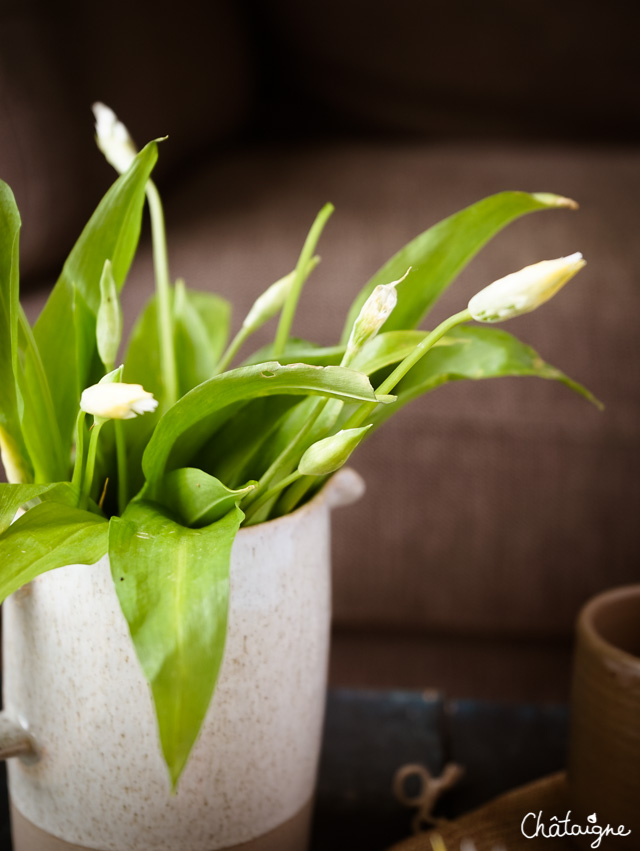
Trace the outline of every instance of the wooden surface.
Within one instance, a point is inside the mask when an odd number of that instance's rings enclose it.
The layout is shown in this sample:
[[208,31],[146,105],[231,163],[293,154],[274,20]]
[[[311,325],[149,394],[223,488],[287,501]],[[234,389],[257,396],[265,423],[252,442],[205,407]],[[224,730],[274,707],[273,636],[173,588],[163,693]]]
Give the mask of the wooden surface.
[[[486,802],[498,794],[563,768],[568,716],[564,707],[511,705],[476,701],[446,701],[436,693],[334,690],[329,693],[311,851],[380,851],[410,835],[412,811],[400,805],[392,794],[392,781],[397,768],[407,763],[423,763],[437,776],[448,761],[465,765],[466,773],[458,786],[443,797],[437,813],[452,819]],[[4,770],[0,779],[0,850],[11,849]]]

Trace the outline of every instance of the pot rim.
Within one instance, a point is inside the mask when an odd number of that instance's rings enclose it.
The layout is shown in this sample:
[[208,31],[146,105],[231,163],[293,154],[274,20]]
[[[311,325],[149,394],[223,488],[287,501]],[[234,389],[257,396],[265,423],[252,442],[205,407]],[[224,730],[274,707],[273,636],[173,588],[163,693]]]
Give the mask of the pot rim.
[[246,527],[240,527],[237,534],[246,537],[250,534],[266,528],[273,529],[275,525],[285,526],[289,522],[294,523],[314,511],[326,502],[329,509],[354,502],[361,497],[365,489],[365,483],[359,473],[350,467],[343,467],[332,475],[316,494],[310,500],[286,515]]
[[601,636],[594,623],[594,619],[603,604],[607,604],[630,597],[638,599],[640,610],[640,584],[632,584],[614,588],[603,592],[594,597],[585,604],[579,614],[577,625],[578,636],[592,649],[600,655],[627,667],[631,667],[640,671],[640,657],[617,646]]

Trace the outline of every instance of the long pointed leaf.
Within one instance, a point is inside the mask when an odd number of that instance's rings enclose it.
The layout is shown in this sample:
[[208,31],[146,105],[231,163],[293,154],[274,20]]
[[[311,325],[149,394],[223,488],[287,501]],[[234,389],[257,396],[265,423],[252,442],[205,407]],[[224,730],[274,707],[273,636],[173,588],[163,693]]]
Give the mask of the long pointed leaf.
[[252,481],[240,489],[230,489],[218,479],[197,468],[183,468],[169,472],[146,488],[141,496],[144,502],[152,501],[158,503],[171,513],[182,525],[192,528],[199,528],[210,525],[224,516],[245,496],[254,489],[257,483]]
[[189,529],[177,523],[155,505],[139,501],[129,505],[122,518],[112,518],[110,525],[109,552],[114,585],[143,671],[152,689],[162,750],[174,789],[185,765],[206,714],[218,677],[225,645],[229,599],[229,567],[232,543],[244,515],[237,507],[210,526],[200,529]]
[[228,338],[231,311],[229,302],[217,295],[176,286],[175,311],[175,349],[178,356],[177,363],[180,396],[184,394],[215,374],[215,369],[222,354]]
[[157,158],[157,146],[153,141],[140,152],[131,168],[114,183],[100,203],[68,257],[60,277],[34,328],[34,335],[51,388],[56,416],[65,448],[70,446],[79,400],[79,391],[92,382],[92,374],[99,362],[97,356],[87,357],[84,343],[80,343],[75,332],[79,320],[76,315],[76,288],[88,309],[83,319],[82,341],[86,340],[86,335],[95,335],[95,318],[100,302],[100,280],[105,260],[110,258],[114,277],[119,288],[123,284],[138,244],[146,184]]
[[69,564],[91,564],[99,560],[107,551],[108,525],[106,520],[92,513],[54,502],[43,502],[30,509],[0,535],[0,603],[8,596],[44,572]]
[[274,432],[283,418],[293,407],[304,403],[295,397],[287,396],[273,396],[256,399],[248,402],[209,439],[198,456],[200,466],[234,488],[250,479],[258,479],[267,468],[264,449],[269,446]]
[[0,180],[0,428],[4,433],[3,439],[7,444],[11,440],[15,467],[26,471],[30,465],[21,431],[15,373],[18,367],[18,344],[17,340],[18,326],[18,267],[19,237],[21,221],[13,193],[6,183]]
[[398,279],[412,266],[412,271],[397,288],[398,302],[393,312],[385,324],[385,331],[414,328],[419,324],[446,288],[486,243],[508,224],[524,214],[540,210],[576,207],[575,202],[547,193],[502,192],[484,199],[438,223],[414,239],[398,252],[375,274],[358,295],[349,312],[342,336],[343,343],[347,341],[353,324],[367,298],[378,284],[385,284]]
[[[180,395],[185,395],[191,389],[212,376],[227,339],[230,317],[230,306],[227,301],[213,294],[191,290],[183,286],[176,289],[174,328],[179,388]],[[160,402],[157,411],[127,423],[125,429],[131,493],[137,492],[144,483],[141,464],[143,452],[159,418],[165,393],[160,360],[157,315],[157,300],[154,295],[146,304],[132,331],[124,363],[124,382],[142,384]]]
[[407,375],[396,388],[397,401],[392,406],[380,406],[372,415],[369,421],[378,426],[399,407],[419,396],[449,382],[466,379],[476,380],[510,376],[532,376],[558,381],[578,393],[597,406],[602,406],[587,389],[544,361],[535,350],[501,329],[477,326],[461,326],[444,338],[446,345],[434,347]]
[[60,483],[38,484],[0,484],[0,535],[4,532],[11,524],[19,508],[31,501],[38,498],[44,501],[52,501],[71,506],[77,505],[78,494],[70,482],[62,482]]

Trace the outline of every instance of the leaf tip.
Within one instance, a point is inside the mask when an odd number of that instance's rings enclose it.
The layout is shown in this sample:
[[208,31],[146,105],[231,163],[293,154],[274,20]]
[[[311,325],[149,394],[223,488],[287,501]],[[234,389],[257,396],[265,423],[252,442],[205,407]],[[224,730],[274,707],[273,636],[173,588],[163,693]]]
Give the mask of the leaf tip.
[[533,193],[533,197],[541,203],[548,207],[552,207],[558,208],[575,210],[579,209],[579,204],[574,200],[570,198],[552,193]]

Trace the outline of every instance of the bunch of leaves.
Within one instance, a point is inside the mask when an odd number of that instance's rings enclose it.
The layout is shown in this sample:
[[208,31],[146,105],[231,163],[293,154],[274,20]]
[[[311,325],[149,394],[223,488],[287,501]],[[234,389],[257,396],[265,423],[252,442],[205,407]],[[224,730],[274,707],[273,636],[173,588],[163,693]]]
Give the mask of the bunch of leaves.
[[[44,572],[67,564],[93,564],[107,553],[118,597],[143,671],[152,689],[161,747],[174,789],[207,711],[223,659],[229,602],[229,567],[233,540],[240,526],[284,515],[320,487],[332,470],[301,463],[311,447],[340,433],[358,411],[365,412],[359,428],[339,445],[344,461],[353,448],[405,403],[450,381],[526,375],[561,381],[590,399],[590,394],[510,334],[490,327],[461,326],[445,336],[398,384],[394,397],[378,397],[374,388],[427,336],[418,327],[443,292],[483,246],[506,225],[524,214],[567,206],[564,198],[507,191],[483,200],[426,230],[391,258],[356,295],[339,344],[327,349],[291,337],[291,327],[302,287],[314,265],[314,249],[331,208],[324,208],[310,233],[295,270],[288,277],[274,344],[248,357],[242,366],[227,370],[228,361],[251,335],[248,326],[229,344],[231,306],[217,295],[190,290],[179,280],[170,290],[171,334],[179,399],[172,401],[163,368],[164,347],[157,295],[148,302],[132,333],[124,359],[124,381],[141,384],[161,402],[157,411],[134,420],[106,425],[100,441],[94,489],[82,505],[76,471],[83,466],[88,434],[83,420],[74,433],[81,391],[105,376],[96,345],[96,322],[101,302],[100,280],[108,260],[118,291],[123,285],[136,250],[150,175],[158,154],[154,141],[146,146],[107,192],[76,243],[41,315],[32,329],[19,303],[19,214],[9,186],[0,182],[0,446],[11,484],[0,485],[0,600]],[[365,344],[348,367],[340,365],[354,320],[376,286],[399,278],[412,267],[397,289],[398,303],[380,334]],[[12,523],[20,507],[27,511]]]

